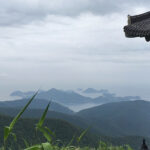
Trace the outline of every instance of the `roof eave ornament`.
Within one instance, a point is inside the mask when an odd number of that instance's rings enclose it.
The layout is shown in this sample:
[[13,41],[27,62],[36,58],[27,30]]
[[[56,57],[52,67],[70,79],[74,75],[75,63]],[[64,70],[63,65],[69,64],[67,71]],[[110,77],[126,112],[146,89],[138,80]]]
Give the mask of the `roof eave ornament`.
[[131,25],[131,17],[132,16],[128,15],[128,25]]

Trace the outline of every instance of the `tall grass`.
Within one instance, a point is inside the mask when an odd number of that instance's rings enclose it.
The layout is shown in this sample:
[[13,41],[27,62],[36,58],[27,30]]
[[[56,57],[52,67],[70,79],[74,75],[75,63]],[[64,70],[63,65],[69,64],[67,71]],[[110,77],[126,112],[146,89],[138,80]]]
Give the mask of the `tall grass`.
[[[72,143],[75,138],[74,136],[67,146],[64,146],[60,147],[56,145],[52,144],[52,138],[56,136],[55,135],[48,127],[44,126],[43,125],[44,121],[46,117],[46,115],[50,106],[50,104],[49,102],[41,117],[39,121],[36,125],[35,130],[36,128],[36,132],[41,132],[45,138],[47,142],[38,144],[37,145],[29,146],[29,145],[25,139],[24,138],[24,142],[26,146],[27,147],[23,150],[133,150],[129,147],[131,146],[124,145],[126,146],[115,146],[107,145],[106,143],[102,142],[99,143],[99,147],[97,148],[92,148],[88,147],[80,148],[81,147],[77,146],[78,147],[72,146]],[[9,136],[12,135],[16,141],[17,136],[13,133],[13,129],[15,125],[20,118],[24,112],[28,107],[34,99],[36,96],[38,92],[34,94],[24,107],[17,115],[12,121],[9,126],[4,127],[4,136],[3,141],[4,141],[3,145],[0,149],[1,150],[11,150],[11,146],[10,148],[7,142]],[[84,130],[76,140],[79,146],[79,143],[82,139],[85,134],[87,133],[88,129],[87,129],[85,130]]]

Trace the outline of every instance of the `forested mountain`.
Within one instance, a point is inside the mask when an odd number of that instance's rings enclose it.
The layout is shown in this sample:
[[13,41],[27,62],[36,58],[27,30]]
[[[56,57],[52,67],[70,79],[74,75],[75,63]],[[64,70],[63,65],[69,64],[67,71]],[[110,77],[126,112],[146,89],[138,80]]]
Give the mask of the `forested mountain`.
[[[23,118],[25,119],[20,119],[15,126],[14,130],[12,131],[16,134],[17,138],[17,145],[15,141],[13,141],[13,137],[10,136],[9,143],[13,149],[14,150],[19,150],[22,148],[20,147],[25,147],[25,145],[24,140],[25,140],[30,144],[35,144],[40,143],[45,141],[44,137],[38,132],[37,134],[35,131],[35,125],[38,121],[40,119],[27,119]],[[77,138],[79,136],[83,130],[80,128],[60,119],[46,119],[44,125],[48,127],[50,129],[55,133],[56,137],[53,137],[53,142],[59,144],[61,147],[62,143],[67,145],[75,134]],[[101,140],[107,143],[109,143],[115,145],[122,145],[129,144],[135,150],[139,149],[140,148],[143,137],[135,136],[120,137],[116,137],[104,136],[100,134],[95,135],[90,132],[86,133],[80,143],[80,147],[85,145],[90,147],[94,147],[98,145],[99,141]],[[12,119],[13,118],[3,115],[0,112],[0,126],[1,124],[0,133],[0,145],[2,144],[3,140],[3,131],[4,126],[9,125]],[[146,138],[148,145],[150,145],[150,139]],[[76,138],[73,142],[73,145],[77,145]],[[56,142],[56,140],[58,141],[60,142]]]
[[97,104],[103,104],[115,102],[126,101],[138,100],[142,99],[138,96],[132,96],[118,97],[113,94],[109,93],[105,93],[105,94],[102,95],[104,96],[99,96],[93,99],[93,102]]
[[[0,101],[0,107],[2,108],[6,107],[4,108],[20,108],[24,106],[25,106],[26,102],[27,104],[28,99],[19,99],[21,100],[7,101]],[[54,111],[68,114],[73,114],[74,112],[65,106],[62,105],[55,102],[51,102],[50,108],[49,109]],[[34,109],[45,109],[45,108],[49,101],[44,99],[39,99],[35,98],[34,100],[29,107],[29,108]]]
[[[47,113],[47,118],[53,119],[57,119],[64,120],[71,123],[72,124],[79,127],[84,128],[88,128],[88,125],[84,119],[72,114],[72,115],[62,113],[54,111],[50,111],[50,109]],[[44,110],[42,109],[28,109],[23,113],[22,117],[25,118],[40,118]],[[13,117],[17,115],[17,113],[21,110],[18,108],[8,108],[0,107],[0,114],[3,114],[4,115]]]
[[[10,146],[10,144],[12,149],[13,147],[13,150],[19,150],[25,146],[24,140],[25,140],[30,144],[37,144],[43,141],[43,142],[46,141],[44,137],[39,132],[35,132],[35,125],[37,124],[38,120],[39,119],[20,119],[15,126],[15,127],[13,131],[16,134],[17,138],[17,142],[16,142],[12,139],[14,138],[10,136],[9,143],[8,145]],[[57,144],[62,145],[62,143],[66,145],[69,144],[69,143],[74,136],[76,137],[74,141],[73,140],[73,145],[77,145],[77,143],[76,138],[80,136],[80,135],[83,131],[82,129],[70,124],[70,123],[67,122],[59,119],[46,119],[44,125],[48,127],[55,135],[54,137],[53,135],[53,142],[59,141]],[[98,140],[97,136],[93,135],[92,134],[88,132],[83,138],[80,143],[81,146],[86,145],[90,146],[91,147],[95,146],[98,144]],[[12,119],[11,117],[3,116],[5,115],[0,115],[0,145],[2,144],[3,140],[3,132],[4,126],[5,126],[9,125]]]
[[[95,107],[78,112],[71,115],[66,114],[53,111],[48,111],[47,116],[49,118],[53,118],[62,119],[67,121],[75,125],[84,128],[88,128],[86,127],[91,126],[90,130],[96,133],[98,133],[102,135],[111,136],[144,136],[149,137],[150,135],[150,118],[149,120],[150,112],[150,102],[140,100],[138,101],[128,101],[120,102],[105,104]],[[43,110],[41,109],[29,109],[24,112],[23,117],[34,118],[39,118],[41,115]],[[7,115],[15,116],[19,110],[20,109],[12,108],[0,108],[0,112]]]
[[81,117],[86,120],[86,121],[97,129],[97,131],[106,135],[113,136],[146,136],[150,136],[150,102],[146,101],[138,100],[140,101],[129,101],[112,103],[106,104],[88,109],[79,112],[79,113],[76,114]]

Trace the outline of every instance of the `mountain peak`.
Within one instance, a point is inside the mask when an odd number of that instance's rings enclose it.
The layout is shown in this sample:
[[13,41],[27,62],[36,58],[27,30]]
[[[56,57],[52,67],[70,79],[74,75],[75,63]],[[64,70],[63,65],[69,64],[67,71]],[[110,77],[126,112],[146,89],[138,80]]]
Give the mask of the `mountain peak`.
[[99,91],[93,88],[87,88],[87,89],[82,92],[84,93],[99,93]]
[[[137,100],[135,101],[127,101],[111,103],[105,104],[91,108],[83,110],[77,113],[78,115],[84,119],[88,120],[89,124],[91,124],[96,127],[99,131],[101,133],[106,134],[104,135],[119,136],[144,136],[149,137],[150,135],[150,127],[149,129],[150,123],[149,117],[150,111],[150,101]],[[94,115],[94,120],[93,118]]]
[[55,88],[51,88],[51,89],[46,92],[56,92],[61,91]]

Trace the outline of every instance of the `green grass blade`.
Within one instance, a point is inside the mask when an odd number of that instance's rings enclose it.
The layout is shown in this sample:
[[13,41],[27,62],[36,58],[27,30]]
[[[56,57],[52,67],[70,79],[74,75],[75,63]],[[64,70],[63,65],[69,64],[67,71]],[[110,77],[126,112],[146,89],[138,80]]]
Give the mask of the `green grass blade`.
[[49,129],[45,127],[42,127],[45,119],[46,117],[46,115],[48,111],[50,104],[50,102],[49,102],[45,110],[44,109],[44,114],[43,112],[42,116],[39,121],[37,125],[36,126],[36,130],[38,130],[43,133],[44,137],[46,138],[48,142],[51,142],[52,140],[52,136],[51,138],[50,134],[53,134],[51,130],[47,130]]
[[17,142],[17,138],[16,134],[11,132],[10,134],[12,135],[15,141],[16,142]]
[[39,92],[36,92],[28,102],[24,107],[13,120],[10,125],[10,127],[9,125],[10,129],[12,129],[17,121],[21,116],[30,104],[33,100],[37,94]]
[[27,148],[29,147],[29,143],[24,139],[23,138],[24,143]]
[[44,127],[46,131],[47,130],[48,131],[50,135],[52,135],[55,139],[56,137],[55,133],[51,131],[48,127]]
[[82,132],[78,138],[77,139],[78,144],[79,143],[85,134],[86,134],[90,127],[88,128]]
[[29,105],[33,100],[37,94],[39,92],[36,92],[33,96],[28,102],[25,106],[18,114],[13,120],[10,124],[10,126],[9,127],[5,127],[4,130],[4,143],[5,143],[14,126],[15,124],[24,112],[27,108]]
[[49,102],[44,112],[37,125],[37,127],[42,127],[43,124],[47,113],[50,105],[50,102]]

